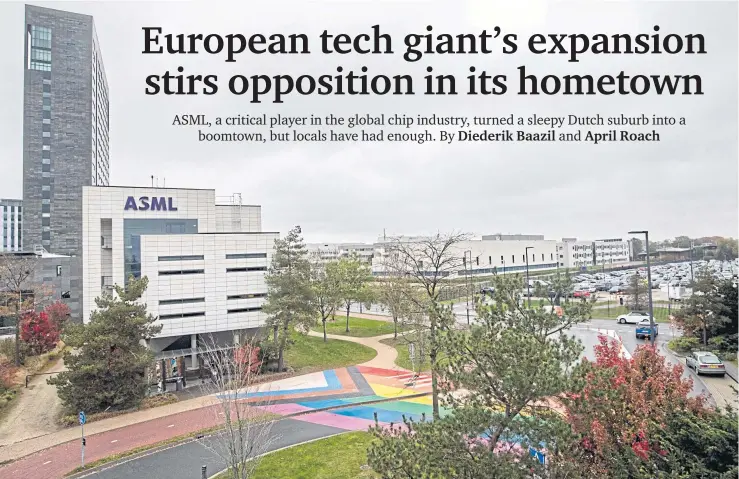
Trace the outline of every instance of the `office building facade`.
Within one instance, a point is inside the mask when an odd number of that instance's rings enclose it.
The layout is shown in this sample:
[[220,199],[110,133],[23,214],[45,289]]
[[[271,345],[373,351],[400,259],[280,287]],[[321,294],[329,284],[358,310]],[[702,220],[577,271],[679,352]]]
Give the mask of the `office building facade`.
[[0,208],[2,211],[2,247],[0,251],[5,252],[17,252],[22,251],[22,201],[13,199],[0,199]]
[[[261,327],[267,319],[261,308],[266,299],[267,287],[264,278],[270,263],[277,233],[261,232],[261,206],[246,206],[239,203],[217,204],[214,190],[122,187],[83,187],[83,321],[88,322],[95,307],[95,298],[113,290],[115,285],[124,285],[128,277],[147,277],[149,282],[143,301],[147,304],[148,312],[156,316],[164,329],[148,344],[156,354],[199,347],[215,337],[218,343],[230,342],[241,332]],[[188,363],[197,364],[195,356]]]
[[557,244],[557,251],[560,267],[579,269],[584,267],[599,266],[610,267],[630,262],[630,247],[629,242],[619,238],[601,239],[592,241],[590,240],[577,240],[577,238],[564,238]]
[[109,181],[109,112],[108,87],[93,20],[90,16],[27,5],[25,12],[25,64],[24,87],[23,164],[23,199],[24,215],[22,239],[24,250],[33,251],[41,247],[48,252],[74,256],[80,254],[82,246],[82,187],[90,185],[106,186]]

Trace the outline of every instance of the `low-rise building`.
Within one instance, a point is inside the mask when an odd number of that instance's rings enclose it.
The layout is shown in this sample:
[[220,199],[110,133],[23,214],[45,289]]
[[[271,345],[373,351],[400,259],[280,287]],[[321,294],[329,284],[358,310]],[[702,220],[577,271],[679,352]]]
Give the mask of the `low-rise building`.
[[[450,247],[448,256],[458,260],[453,262],[457,266],[447,274],[463,276],[467,275],[478,276],[513,273],[522,273],[527,270],[532,271],[557,268],[557,242],[553,240],[545,240],[543,236],[533,235],[486,235],[484,236],[455,243]],[[372,264],[373,275],[382,276],[390,273],[394,246],[397,242],[408,243],[424,241],[424,237],[402,237],[382,238],[375,246],[375,254]]]
[[374,255],[375,245],[368,243],[310,243],[305,245],[312,259],[321,262],[335,261],[344,258],[355,256],[362,261],[370,264]]

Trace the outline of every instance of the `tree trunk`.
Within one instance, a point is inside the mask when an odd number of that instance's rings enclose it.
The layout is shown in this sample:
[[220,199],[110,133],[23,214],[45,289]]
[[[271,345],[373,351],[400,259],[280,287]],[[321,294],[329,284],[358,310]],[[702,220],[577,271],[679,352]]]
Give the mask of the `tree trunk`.
[[20,310],[17,317],[15,336],[15,366],[18,367],[21,365],[20,356],[20,335],[21,321]]
[[394,326],[394,339],[397,339],[398,330],[397,329],[397,321],[398,321],[397,317],[394,316],[393,318]]
[[284,368],[284,346],[280,344],[279,348],[278,357],[278,372],[282,372]]
[[706,346],[707,346],[707,328],[705,323],[704,322],[702,329],[702,337],[703,345]]
[[324,343],[328,342],[327,341],[326,326],[326,318],[323,318],[322,322],[323,324],[323,335]]
[[288,326],[286,323],[283,328],[283,337],[281,342],[279,351],[278,368],[278,372],[282,372],[285,368],[284,361],[284,348],[288,338]]
[[431,344],[429,357],[430,359],[430,364],[432,383],[432,403],[433,419],[435,420],[439,419],[439,410],[438,387],[438,381],[436,371],[436,360],[437,354],[435,336],[436,332],[435,321],[433,318],[430,326],[430,340]]
[[350,332],[349,325],[350,306],[350,304],[347,304],[346,311],[346,331],[344,332],[348,333]]
[[278,339],[278,327],[276,324],[274,327],[273,334],[274,342],[277,343]]
[[436,356],[437,356],[435,347],[432,346],[429,354],[431,366],[432,390],[432,408],[434,421],[435,420],[439,419],[439,409],[438,386],[438,381],[435,366]]

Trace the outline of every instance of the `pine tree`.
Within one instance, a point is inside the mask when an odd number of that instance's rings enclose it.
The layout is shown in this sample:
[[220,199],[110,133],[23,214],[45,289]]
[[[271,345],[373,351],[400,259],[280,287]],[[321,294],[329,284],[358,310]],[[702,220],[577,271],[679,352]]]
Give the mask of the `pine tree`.
[[301,226],[296,226],[289,232],[285,238],[275,240],[275,247],[269,272],[265,278],[268,289],[268,297],[263,309],[269,316],[265,326],[273,332],[273,340],[277,348],[278,360],[278,371],[284,370],[284,350],[288,347],[291,332],[297,327],[307,332],[316,321],[313,305],[313,294],[311,286],[311,267],[301,233]]
[[[431,422],[407,422],[390,430],[384,427],[372,428],[376,439],[368,451],[369,465],[384,478],[508,478],[546,476],[543,467],[528,449],[541,450],[544,444],[552,445],[564,442],[569,430],[562,417],[554,412],[552,399],[570,389],[572,369],[583,349],[579,341],[562,330],[563,321],[555,312],[542,309],[529,309],[521,306],[521,278],[516,276],[498,276],[495,280],[494,305],[479,305],[477,323],[468,331],[448,329],[438,336],[441,357],[438,368],[443,404],[449,413]],[[591,304],[579,302],[571,305],[565,300],[566,318],[573,323],[584,320],[588,317]]]
[[65,406],[72,411],[100,412],[107,409],[122,410],[137,406],[145,396],[147,387],[145,369],[153,360],[153,354],[141,341],[149,339],[161,331],[161,327],[153,324],[157,318],[147,313],[145,304],[139,302],[148,284],[148,278],[135,279],[131,277],[126,288],[115,285],[115,295],[107,293],[96,300],[97,310],[92,313],[88,324],[67,324],[61,339],[74,350],[64,354],[64,362],[68,369],[47,382],[57,387],[58,394]]
[[693,286],[693,294],[687,299],[683,308],[679,310],[675,316],[676,322],[684,329],[687,334],[699,334],[704,346],[708,344],[708,339],[730,321],[731,310],[724,301],[720,290],[721,284],[709,270],[701,270],[696,277]]

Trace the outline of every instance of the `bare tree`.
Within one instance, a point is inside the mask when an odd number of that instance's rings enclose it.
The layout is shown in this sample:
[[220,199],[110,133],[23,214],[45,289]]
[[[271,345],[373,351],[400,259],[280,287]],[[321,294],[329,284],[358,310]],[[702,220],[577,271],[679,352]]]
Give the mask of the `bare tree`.
[[398,323],[404,320],[413,308],[414,303],[410,299],[411,294],[414,287],[407,278],[393,274],[381,280],[377,288],[378,292],[377,295],[380,303],[386,307],[390,313],[394,323],[394,336],[397,340],[398,334]]
[[[200,353],[204,356],[204,361],[211,372],[211,378],[203,381],[201,387],[206,394],[214,396],[216,403],[211,409],[223,426],[222,430],[209,437],[201,438],[200,442],[224,461],[227,466],[226,477],[233,479],[247,479],[252,476],[259,464],[261,456],[266,453],[277,438],[272,433],[272,422],[267,420],[264,411],[251,405],[248,400],[260,389],[257,385],[262,365],[260,360],[256,337],[247,339],[244,343],[232,349],[219,348],[213,337],[206,340],[205,351]],[[260,402],[262,406],[266,403]]]
[[311,285],[313,294],[312,303],[314,308],[321,318],[324,342],[327,342],[326,325],[326,320],[335,313],[337,305],[340,300],[340,280],[338,268],[338,262],[332,262],[325,264],[321,262],[313,262],[311,266]]
[[2,296],[2,308],[8,312],[15,311],[16,318],[15,339],[15,365],[19,367],[21,363],[20,350],[20,325],[23,314],[35,307],[35,298],[34,291],[40,289],[39,285],[33,284],[34,272],[38,265],[38,258],[34,253],[29,255],[8,253],[9,254],[0,254],[0,288]]
[[388,257],[385,266],[386,271],[397,277],[406,277],[423,292],[423,295],[410,294],[408,299],[416,305],[416,309],[425,310],[428,322],[429,344],[429,358],[431,367],[433,415],[435,419],[439,417],[439,405],[437,373],[439,345],[437,336],[440,330],[447,328],[453,317],[440,301],[440,294],[448,284],[450,275],[458,273],[463,266],[464,252],[459,250],[459,244],[470,237],[464,233],[438,233],[433,236],[407,239],[399,238],[392,241],[388,248]]

